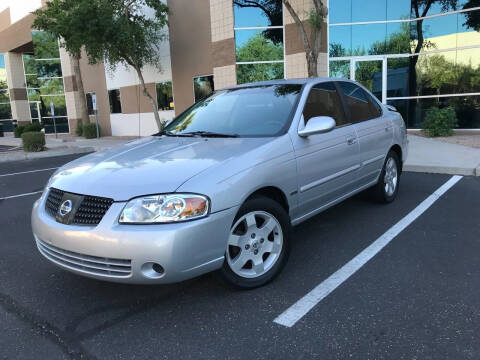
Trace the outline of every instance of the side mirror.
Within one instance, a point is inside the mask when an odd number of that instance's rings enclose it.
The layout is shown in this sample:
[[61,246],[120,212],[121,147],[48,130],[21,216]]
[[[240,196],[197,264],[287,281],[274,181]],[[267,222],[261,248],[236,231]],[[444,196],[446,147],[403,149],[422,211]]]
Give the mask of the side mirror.
[[326,116],[319,116],[317,117],[310,118],[304,128],[304,129],[298,131],[298,135],[302,137],[307,137],[311,135],[316,134],[325,133],[330,131],[335,128],[336,124],[335,120],[333,118]]
[[384,106],[386,106],[386,107],[389,111],[398,112],[398,111],[395,106],[389,105],[388,104]]

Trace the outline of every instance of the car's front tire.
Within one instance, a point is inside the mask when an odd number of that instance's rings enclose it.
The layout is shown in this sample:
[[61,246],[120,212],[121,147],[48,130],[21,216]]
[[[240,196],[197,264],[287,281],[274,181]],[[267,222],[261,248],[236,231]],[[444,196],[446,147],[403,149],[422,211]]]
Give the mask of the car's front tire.
[[279,274],[286,262],[289,252],[291,226],[289,217],[286,211],[278,202],[263,196],[256,196],[246,201],[241,207],[233,222],[230,232],[223,266],[221,270],[223,276],[227,281],[235,286],[243,288],[255,288],[266,284]]
[[384,164],[377,183],[372,190],[375,197],[377,201],[384,203],[390,203],[396,198],[398,191],[400,183],[401,168],[400,159],[395,151],[389,151],[385,159]]

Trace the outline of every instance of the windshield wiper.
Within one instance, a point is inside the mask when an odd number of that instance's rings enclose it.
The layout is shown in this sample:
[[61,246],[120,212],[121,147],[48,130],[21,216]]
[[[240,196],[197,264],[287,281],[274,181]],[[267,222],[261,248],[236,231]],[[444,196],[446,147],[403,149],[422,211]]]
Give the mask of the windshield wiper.
[[182,137],[192,137],[194,136],[192,133],[192,135],[188,133],[183,133],[185,134],[179,133],[173,133],[169,131],[164,130],[160,132],[159,132],[153,135],[155,136],[159,136],[166,135],[164,136]]
[[237,134],[231,134],[219,133],[207,131],[194,131],[192,132],[183,133],[180,135],[193,136],[210,137],[229,138],[235,138],[240,136]]

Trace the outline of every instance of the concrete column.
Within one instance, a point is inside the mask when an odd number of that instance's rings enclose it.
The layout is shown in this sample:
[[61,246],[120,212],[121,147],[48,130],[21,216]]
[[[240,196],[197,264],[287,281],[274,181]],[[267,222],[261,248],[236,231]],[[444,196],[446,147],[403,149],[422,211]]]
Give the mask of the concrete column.
[[236,85],[235,45],[234,34],[233,0],[210,0],[211,33],[212,41],[212,52],[213,64],[214,84],[216,89]]
[[24,125],[30,123],[31,119],[26,87],[24,73],[23,62],[21,53],[7,52],[5,56],[6,73],[11,105],[12,117],[13,120],[17,120],[19,125]]
[[70,133],[74,134],[78,122],[81,121],[81,112],[80,107],[82,102],[86,101],[80,93],[78,92],[76,78],[74,74],[72,58],[70,56],[64,48],[59,47],[62,71],[64,83],[65,100],[66,104],[68,121],[69,125]]

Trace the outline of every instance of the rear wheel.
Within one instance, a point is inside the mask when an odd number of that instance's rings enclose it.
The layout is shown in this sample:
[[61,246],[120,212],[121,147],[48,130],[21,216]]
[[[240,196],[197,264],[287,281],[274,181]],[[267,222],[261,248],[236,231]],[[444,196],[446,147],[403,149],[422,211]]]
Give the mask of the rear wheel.
[[384,203],[389,203],[393,201],[396,197],[398,192],[400,181],[400,161],[398,156],[396,152],[391,151],[387,154],[382,171],[379,178],[378,182],[373,189],[374,195],[377,200]]
[[288,257],[290,230],[290,223],[288,215],[282,206],[273,200],[265,197],[256,197],[247,201],[240,209],[231,228],[222,271],[224,278],[233,285],[243,288],[252,288],[264,285],[270,281],[281,271]]

